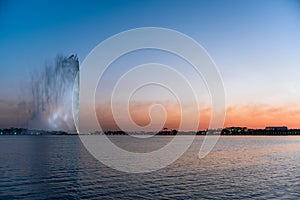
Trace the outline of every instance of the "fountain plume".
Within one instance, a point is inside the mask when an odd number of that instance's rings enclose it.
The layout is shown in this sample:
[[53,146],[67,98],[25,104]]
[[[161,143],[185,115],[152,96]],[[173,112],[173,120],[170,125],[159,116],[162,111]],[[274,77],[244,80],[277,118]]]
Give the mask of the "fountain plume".
[[79,62],[77,56],[73,55],[66,57],[60,55],[56,57],[54,64],[46,65],[39,73],[37,72],[31,74],[30,88],[31,98],[26,108],[26,112],[29,113],[28,120],[28,127],[50,130],[62,130],[71,132],[75,131],[75,125],[73,115],[73,108],[75,108],[75,113],[78,113],[79,84],[79,80],[77,77],[79,69]]

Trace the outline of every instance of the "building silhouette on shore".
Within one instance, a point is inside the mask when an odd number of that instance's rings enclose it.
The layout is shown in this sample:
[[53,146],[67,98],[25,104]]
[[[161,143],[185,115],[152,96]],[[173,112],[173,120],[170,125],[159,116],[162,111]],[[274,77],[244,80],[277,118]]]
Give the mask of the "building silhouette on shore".
[[[198,132],[192,131],[187,132],[179,131],[173,129],[169,129],[165,128],[155,133],[150,131],[149,133],[145,132],[141,133],[138,132],[130,134],[134,134],[138,135],[140,134],[163,135],[167,135],[171,136],[180,135],[234,135],[273,135],[300,135],[300,129],[289,129],[285,126],[268,126],[263,129],[250,129],[246,127],[228,127],[221,129],[212,129],[197,131]],[[35,130],[23,128],[8,128],[4,129],[0,129],[0,135],[77,135],[77,133],[73,133],[62,131],[55,131]],[[114,131],[94,132],[89,134],[98,135],[102,134],[107,135],[128,135],[126,132],[118,130],[119,131]]]

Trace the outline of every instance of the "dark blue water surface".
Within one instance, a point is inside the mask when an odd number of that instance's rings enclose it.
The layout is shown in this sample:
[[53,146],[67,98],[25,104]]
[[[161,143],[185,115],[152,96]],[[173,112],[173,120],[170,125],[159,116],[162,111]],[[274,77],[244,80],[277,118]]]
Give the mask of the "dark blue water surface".
[[[190,148],[179,160],[165,168],[152,173],[136,174],[130,174],[110,169],[93,158],[86,150],[77,136],[0,136],[0,199],[56,199],[112,199],[116,198],[129,199],[231,199],[241,198],[246,199],[300,199],[300,137],[296,136],[277,137],[265,136],[250,137],[226,136],[221,137],[213,151],[208,156],[201,160],[197,157],[203,137],[199,136]],[[133,148],[141,148],[137,145],[132,145],[126,136],[113,136],[113,140],[121,145]],[[170,141],[168,136],[153,138],[147,146],[151,149],[156,149],[155,145]]]

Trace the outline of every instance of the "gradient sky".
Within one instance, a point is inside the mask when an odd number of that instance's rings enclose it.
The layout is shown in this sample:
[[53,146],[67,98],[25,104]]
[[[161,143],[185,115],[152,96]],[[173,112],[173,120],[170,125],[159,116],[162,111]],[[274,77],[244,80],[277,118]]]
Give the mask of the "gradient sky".
[[[70,1],[0,1],[0,65],[1,69],[0,88],[0,127],[14,126],[18,123],[14,117],[16,113],[16,104],[22,88],[28,83],[29,74],[32,70],[42,67],[47,62],[51,61],[58,54],[68,55],[76,53],[81,62],[98,43],[119,32],[134,28],[151,26],[169,28],[179,31],[193,38],[206,49],[218,67],[223,79],[226,94],[227,110],[226,126],[238,125],[252,127],[264,127],[268,125],[286,125],[290,127],[300,127],[298,123],[300,119],[300,1],[282,0],[262,0],[240,1],[235,0],[221,1],[178,1],[172,0],[158,1]],[[143,55],[138,55],[137,60],[143,60]],[[122,73],[116,69],[113,74]],[[170,122],[171,127],[175,125]],[[202,108],[209,112],[207,108]]]

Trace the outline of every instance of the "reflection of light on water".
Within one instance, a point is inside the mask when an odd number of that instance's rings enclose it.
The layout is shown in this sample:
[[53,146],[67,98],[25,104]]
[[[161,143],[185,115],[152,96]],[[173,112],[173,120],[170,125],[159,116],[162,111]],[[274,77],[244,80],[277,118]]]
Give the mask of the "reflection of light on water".
[[[212,152],[208,156],[204,158],[199,161],[201,163],[205,163],[209,162],[211,166],[214,170],[236,169],[247,168],[252,168],[254,169],[258,166],[262,166],[269,165],[275,159],[280,159],[288,154],[297,154],[300,150],[299,140],[300,138],[299,136],[291,136],[293,137],[285,136],[222,136],[218,143]],[[202,142],[203,137],[200,136],[197,138],[198,142]],[[197,145],[195,145],[192,150],[193,153],[196,152]],[[192,155],[190,158],[190,162],[194,162]],[[189,160],[185,160],[186,163]]]

